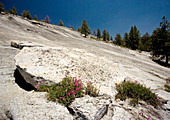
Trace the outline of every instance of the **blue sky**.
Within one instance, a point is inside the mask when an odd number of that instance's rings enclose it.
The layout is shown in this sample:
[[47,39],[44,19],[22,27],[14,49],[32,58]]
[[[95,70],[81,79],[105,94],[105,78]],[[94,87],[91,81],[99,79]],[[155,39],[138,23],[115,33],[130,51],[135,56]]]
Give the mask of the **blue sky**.
[[6,9],[8,10],[15,6],[19,15],[20,15],[23,10],[29,10],[32,16],[37,15],[39,20],[43,20],[47,14],[50,18],[52,23],[59,24],[59,20],[61,19],[67,27],[72,26],[76,29],[82,24],[83,18],[85,18],[92,32],[94,29],[100,28],[100,30],[106,29],[111,36],[115,37],[116,33],[120,33],[122,36],[126,32],[130,31],[131,26],[136,25],[141,34],[147,33],[152,34],[153,30],[158,27],[162,17],[166,16],[168,21],[170,22],[170,0],[0,0],[4,4]]

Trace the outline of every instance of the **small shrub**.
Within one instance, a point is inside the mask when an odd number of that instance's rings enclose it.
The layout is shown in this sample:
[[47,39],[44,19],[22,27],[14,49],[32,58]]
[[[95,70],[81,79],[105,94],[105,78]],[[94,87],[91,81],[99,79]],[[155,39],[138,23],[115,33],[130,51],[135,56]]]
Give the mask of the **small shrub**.
[[165,87],[165,91],[170,92],[170,78],[166,79],[166,84],[163,86]]
[[95,87],[91,81],[87,81],[86,83],[85,90],[85,94],[88,95],[95,97],[98,96],[98,95],[100,91],[100,90]]
[[91,96],[97,96],[99,92],[99,90],[93,86],[91,82],[88,82],[86,86],[83,83],[81,79],[77,79],[76,77],[68,77],[66,76],[62,81],[57,84],[47,85],[42,85],[44,84],[39,82],[39,85],[36,86],[36,91],[41,92],[47,92],[48,94],[46,96],[49,101],[53,101],[54,102],[56,101],[64,105],[64,106],[68,106],[74,99],[79,97],[83,97],[84,94],[87,94]]
[[160,105],[160,101],[157,97],[155,93],[152,93],[150,89],[145,87],[142,85],[138,83],[136,82],[138,81],[133,82],[127,81],[123,81],[122,83],[118,84],[116,84],[116,89],[118,92],[115,98],[117,99],[119,98],[121,100],[125,100],[127,98],[132,98],[131,102],[133,106],[134,105],[135,106],[138,102],[138,100],[142,100],[154,106],[155,107],[159,105]]

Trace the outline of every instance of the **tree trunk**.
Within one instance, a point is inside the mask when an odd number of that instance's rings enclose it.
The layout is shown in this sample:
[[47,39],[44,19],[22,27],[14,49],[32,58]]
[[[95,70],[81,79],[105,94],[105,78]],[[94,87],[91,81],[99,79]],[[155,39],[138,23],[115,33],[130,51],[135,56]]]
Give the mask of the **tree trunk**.
[[166,54],[166,65],[168,65],[168,54]]

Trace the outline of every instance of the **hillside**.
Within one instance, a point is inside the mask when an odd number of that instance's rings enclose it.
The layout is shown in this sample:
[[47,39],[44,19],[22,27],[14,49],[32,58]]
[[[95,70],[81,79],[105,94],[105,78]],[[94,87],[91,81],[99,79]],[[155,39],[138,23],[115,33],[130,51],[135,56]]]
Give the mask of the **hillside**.
[[[170,111],[170,93],[163,90],[167,78],[170,77],[170,69],[159,65],[151,60],[149,57],[149,53],[134,51],[126,48],[122,48],[118,46],[100,41],[96,41],[91,39],[82,37],[79,32],[71,30],[68,28],[24,19],[18,16],[6,15],[0,15],[0,90],[1,88],[0,97],[0,117],[3,119],[12,119],[16,120],[23,119],[20,117],[24,115],[24,119],[33,119],[37,117],[37,119],[54,119],[56,107],[54,103],[47,102],[41,93],[32,93],[32,91],[27,91],[19,86],[16,81],[16,78],[12,77],[16,68],[16,64],[21,67],[26,68],[28,73],[36,76],[40,76],[49,80],[59,80],[63,78],[65,72],[68,72],[70,76],[80,76],[84,80],[90,80],[96,84],[100,89],[101,94],[106,94],[112,97],[112,104],[114,109],[110,110],[110,114],[101,118],[106,120],[108,116],[115,120],[116,119],[129,119],[130,116],[134,120],[138,113],[142,111],[142,110],[146,112],[146,116],[152,116],[151,119],[170,119],[169,109]],[[125,78],[133,81],[137,81],[149,88],[159,96],[165,103],[164,109],[156,109],[152,107],[144,106],[139,106],[135,108],[132,108],[126,105],[126,102],[121,106],[118,101],[113,100],[115,95],[116,95],[115,84],[124,80]],[[11,41],[15,41],[17,43],[22,43],[30,44],[34,47],[25,47],[21,50],[11,47]],[[64,116],[64,112],[68,113],[63,118],[70,118],[71,114],[64,108],[61,107],[62,115],[60,111],[60,116]],[[44,60],[43,61],[37,62],[38,57]],[[42,53],[47,50],[50,51],[47,53]],[[44,68],[40,67],[40,62]],[[40,46],[42,47],[36,47],[36,45]],[[31,108],[34,112],[32,114]],[[33,99],[37,97],[37,100]],[[85,99],[91,99],[90,97]],[[45,112],[48,115],[44,115]]]

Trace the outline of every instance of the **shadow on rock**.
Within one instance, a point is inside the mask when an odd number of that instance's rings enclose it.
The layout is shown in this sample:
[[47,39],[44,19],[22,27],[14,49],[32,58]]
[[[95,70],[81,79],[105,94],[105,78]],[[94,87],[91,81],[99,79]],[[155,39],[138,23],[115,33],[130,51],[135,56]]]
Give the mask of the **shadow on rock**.
[[30,91],[35,89],[31,84],[27,83],[18,70],[19,69],[15,69],[14,74],[15,79],[15,83],[16,83],[23,89],[27,91]]

